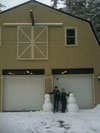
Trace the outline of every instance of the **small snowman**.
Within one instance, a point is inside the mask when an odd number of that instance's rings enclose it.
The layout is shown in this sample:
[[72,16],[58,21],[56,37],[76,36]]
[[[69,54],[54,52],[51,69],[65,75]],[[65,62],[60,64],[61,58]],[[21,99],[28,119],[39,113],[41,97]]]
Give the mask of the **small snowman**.
[[52,112],[53,110],[53,106],[50,99],[50,95],[49,94],[45,94],[44,98],[45,96],[45,100],[43,106],[43,111],[48,112]]
[[67,106],[68,112],[73,112],[74,113],[78,112],[79,109],[78,104],[77,104],[73,93],[70,93],[68,100],[68,105]]

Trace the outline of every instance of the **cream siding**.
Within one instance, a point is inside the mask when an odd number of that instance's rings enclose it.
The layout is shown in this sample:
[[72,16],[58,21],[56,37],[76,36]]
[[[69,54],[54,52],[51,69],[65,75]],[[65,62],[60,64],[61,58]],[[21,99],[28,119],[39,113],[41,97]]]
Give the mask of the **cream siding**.
[[1,26],[0,28],[0,48],[1,46]]
[[[2,69],[45,69],[45,75],[48,76],[52,76],[51,70],[55,68],[94,68],[94,85],[95,105],[99,103],[100,103],[100,81],[97,80],[97,76],[100,75],[100,64],[99,60],[100,56],[100,51],[97,45],[97,43],[92,32],[88,23],[84,21],[78,19],[64,14],[48,8],[42,5],[35,3],[33,4],[28,4],[24,6],[20,7],[17,8],[7,12],[0,14],[0,27],[2,27],[2,46],[0,49],[0,71],[2,71]],[[33,61],[29,60],[19,61],[17,59],[17,27],[5,27],[4,28],[3,23],[31,23],[29,12],[32,8],[33,11],[35,22],[40,23],[63,23],[62,27],[49,26],[48,29],[48,60],[39,61],[37,60]],[[76,47],[66,47],[65,44],[65,27],[77,27],[77,42],[78,46]],[[52,89],[52,79],[46,78],[45,81],[45,86],[46,92],[51,89]],[[0,73],[0,77],[2,77],[2,73]],[[1,91],[1,96],[0,97],[2,97],[2,93]],[[2,101],[1,99],[0,104]],[[1,80],[0,83],[1,85]],[[0,89],[1,90],[1,86]]]

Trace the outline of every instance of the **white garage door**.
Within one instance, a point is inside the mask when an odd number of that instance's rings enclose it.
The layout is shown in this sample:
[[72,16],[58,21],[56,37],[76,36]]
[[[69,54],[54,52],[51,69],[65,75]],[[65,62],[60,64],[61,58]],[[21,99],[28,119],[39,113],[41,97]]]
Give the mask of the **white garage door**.
[[4,86],[3,97],[4,95],[3,102],[3,110],[6,111],[19,111],[34,110],[38,110],[42,109],[44,93],[45,89],[44,91],[44,77],[42,76],[31,76],[33,75],[27,76],[20,76],[16,75],[18,76],[4,76]]
[[75,94],[76,100],[80,108],[91,108],[93,107],[93,103],[92,88],[92,75],[88,75],[86,74],[82,75],[78,75],[74,74],[76,75],[68,75],[54,76],[54,86],[56,85],[60,88],[58,89],[65,88],[65,91],[68,92],[73,92]]

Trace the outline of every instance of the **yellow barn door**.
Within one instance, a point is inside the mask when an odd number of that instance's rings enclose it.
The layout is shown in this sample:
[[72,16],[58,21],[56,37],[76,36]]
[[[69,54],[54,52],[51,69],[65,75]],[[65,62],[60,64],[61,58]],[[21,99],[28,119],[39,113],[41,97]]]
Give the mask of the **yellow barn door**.
[[31,26],[18,26],[17,29],[17,59],[20,60],[47,60],[48,58],[48,27],[46,26],[33,26],[35,27]]

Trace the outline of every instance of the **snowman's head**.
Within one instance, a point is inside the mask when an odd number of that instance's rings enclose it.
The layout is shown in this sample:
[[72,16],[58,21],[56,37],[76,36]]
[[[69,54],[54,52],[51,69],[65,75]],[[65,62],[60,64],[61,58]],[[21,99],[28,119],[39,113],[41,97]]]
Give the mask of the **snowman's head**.
[[50,95],[49,94],[45,94],[45,99],[48,98],[50,98]]
[[71,95],[69,96],[74,97],[74,94],[72,93],[69,94]]

